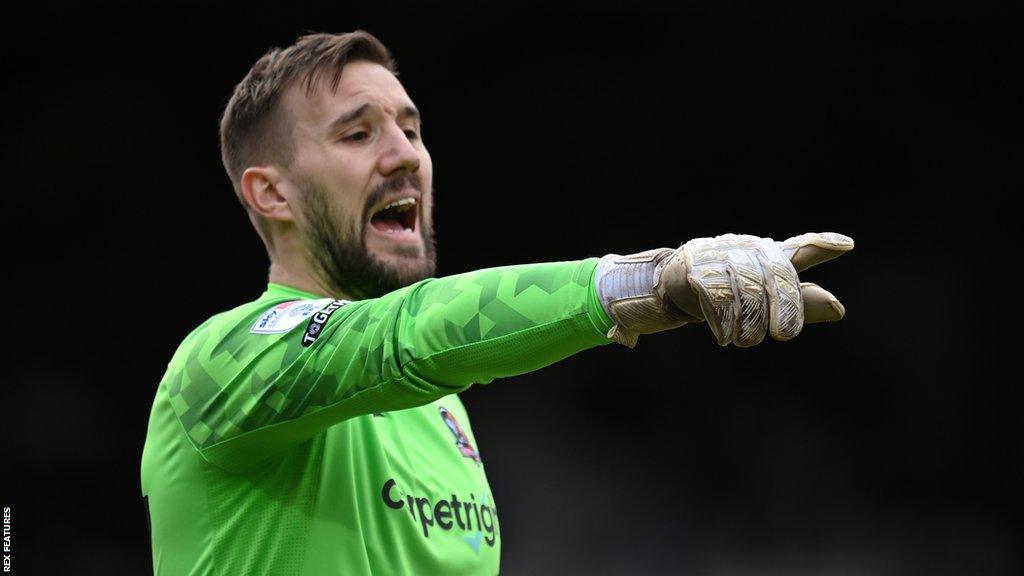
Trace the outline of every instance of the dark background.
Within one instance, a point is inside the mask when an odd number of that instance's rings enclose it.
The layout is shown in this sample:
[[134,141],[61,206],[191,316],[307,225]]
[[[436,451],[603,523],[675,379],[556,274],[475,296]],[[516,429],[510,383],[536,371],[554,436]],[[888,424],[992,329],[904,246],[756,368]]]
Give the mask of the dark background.
[[69,8],[40,4],[5,15],[3,43],[5,230],[9,233],[5,290],[7,371],[3,379],[2,505],[14,507],[14,571],[27,574],[144,574],[152,570],[138,468],[150,406],[163,369],[180,340],[207,316],[258,296],[266,282],[266,258],[221,169],[216,121],[234,85],[268,46],[290,44],[300,32],[369,29],[394,50],[403,83],[425,116],[424,138],[434,158],[440,275],[497,265],[633,252],[729,231],[783,238],[807,231],[838,231],[856,238],[854,253],[802,275],[836,292],[849,310],[841,324],[808,326],[797,340],[749,349],[719,348],[705,326],[644,338],[635,351],[616,346],[591,350],[545,370],[463,393],[500,511],[505,574],[899,575],[903,574],[1022,574],[1020,395],[1015,350],[1020,318],[1008,194],[1021,191],[1007,163],[1020,157],[1018,94],[1020,28],[1004,10],[893,3],[747,9],[709,1],[667,9],[636,2],[628,13],[608,8],[544,8],[527,2],[498,8],[295,1],[280,4],[140,3]]

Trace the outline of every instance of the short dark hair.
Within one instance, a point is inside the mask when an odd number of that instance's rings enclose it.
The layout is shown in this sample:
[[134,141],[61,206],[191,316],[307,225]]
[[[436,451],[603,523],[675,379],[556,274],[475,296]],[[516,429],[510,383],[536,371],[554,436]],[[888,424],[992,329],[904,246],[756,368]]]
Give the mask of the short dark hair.
[[394,74],[398,71],[389,50],[376,38],[362,29],[348,33],[337,34],[315,33],[302,36],[293,45],[283,49],[275,47],[267,51],[252,67],[242,81],[237,84],[220,120],[220,141],[222,161],[235,189],[236,194],[248,212],[249,208],[242,195],[240,181],[246,168],[271,161],[286,165],[292,161],[293,149],[289,121],[280,114],[279,105],[283,92],[295,82],[300,82],[310,96],[328,80],[332,91],[336,90],[344,67],[351,61],[368,61],[382,65]]

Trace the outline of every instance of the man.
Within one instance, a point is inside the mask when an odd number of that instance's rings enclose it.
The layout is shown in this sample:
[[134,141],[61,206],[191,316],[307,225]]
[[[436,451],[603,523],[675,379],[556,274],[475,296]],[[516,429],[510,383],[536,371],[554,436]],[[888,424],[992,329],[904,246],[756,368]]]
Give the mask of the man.
[[236,88],[220,122],[223,161],[239,198],[266,246],[271,262],[268,288],[258,299],[209,319],[183,340],[157,390],[142,461],[142,487],[150,512],[155,573],[220,575],[497,574],[500,550],[499,515],[467,415],[456,394],[471,385],[539,369],[582,350],[612,342],[635,346],[638,336],[707,320],[720,344],[755,345],[768,333],[780,341],[797,336],[804,322],[839,320],[844,309],[828,291],[799,281],[796,272],[852,249],[852,240],[838,234],[808,234],[782,242],[734,235],[692,240],[679,249],[657,249],[639,254],[486,269],[435,280],[431,160],[420,133],[420,114],[396,77],[389,51],[368,33],[306,35],[288,49],[268,51]]

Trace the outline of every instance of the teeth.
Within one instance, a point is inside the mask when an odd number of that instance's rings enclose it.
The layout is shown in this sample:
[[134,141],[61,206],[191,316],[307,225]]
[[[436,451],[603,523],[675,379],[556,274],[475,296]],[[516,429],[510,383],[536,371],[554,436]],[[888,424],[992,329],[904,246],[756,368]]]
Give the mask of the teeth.
[[404,211],[416,205],[416,199],[411,197],[407,197],[409,198],[404,198],[391,203],[384,207],[384,211],[385,210],[393,208],[398,208]]

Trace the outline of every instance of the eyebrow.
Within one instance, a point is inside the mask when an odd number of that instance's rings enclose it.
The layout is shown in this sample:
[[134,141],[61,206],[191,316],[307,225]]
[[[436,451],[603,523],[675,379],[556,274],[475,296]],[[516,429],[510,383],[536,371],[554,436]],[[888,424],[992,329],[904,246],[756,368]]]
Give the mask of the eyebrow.
[[[371,104],[366,103],[351,111],[342,114],[331,123],[329,128],[331,132],[335,132],[343,126],[356,120],[362,116],[371,108]],[[406,119],[410,118],[418,122],[422,121],[420,113],[416,107],[411,105],[407,105],[400,110],[398,114],[398,119]]]

